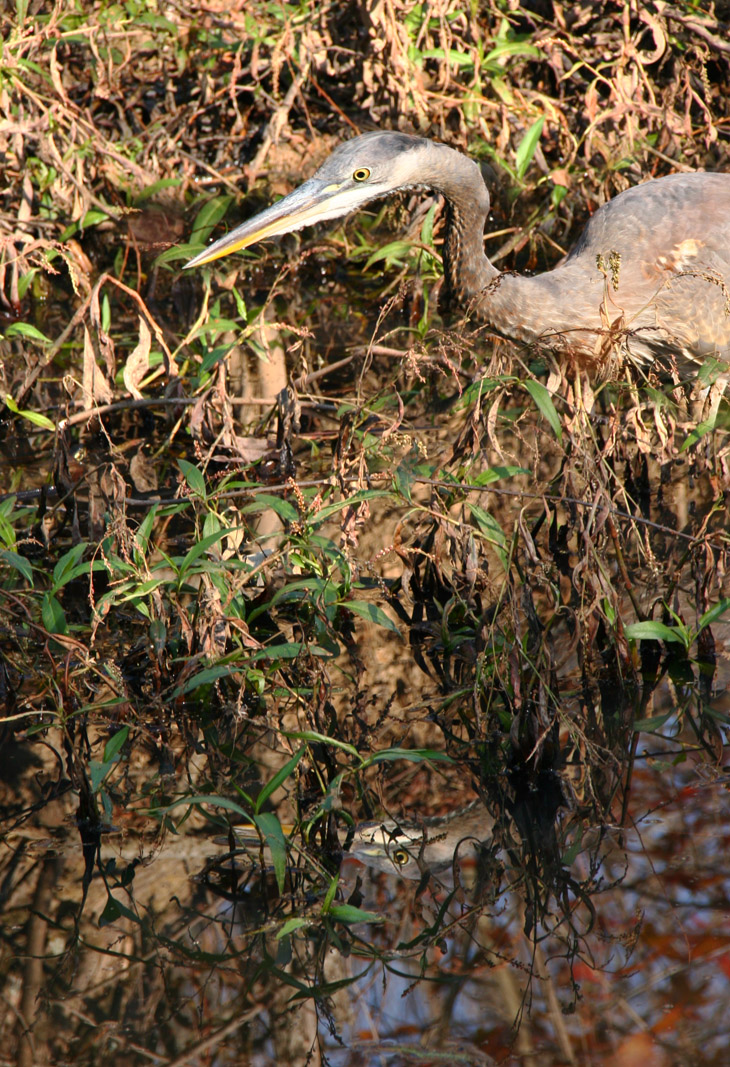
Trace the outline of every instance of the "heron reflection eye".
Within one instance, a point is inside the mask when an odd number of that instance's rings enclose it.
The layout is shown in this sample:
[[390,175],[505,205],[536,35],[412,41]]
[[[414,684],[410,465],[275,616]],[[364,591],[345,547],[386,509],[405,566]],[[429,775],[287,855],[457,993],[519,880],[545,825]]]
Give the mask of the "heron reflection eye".
[[371,171],[367,168],[357,168],[353,173],[353,177],[354,181],[358,182],[362,182],[367,180],[370,176]]
[[392,854],[392,860],[397,866],[402,867],[406,865],[410,858],[409,853],[404,849],[397,849]]

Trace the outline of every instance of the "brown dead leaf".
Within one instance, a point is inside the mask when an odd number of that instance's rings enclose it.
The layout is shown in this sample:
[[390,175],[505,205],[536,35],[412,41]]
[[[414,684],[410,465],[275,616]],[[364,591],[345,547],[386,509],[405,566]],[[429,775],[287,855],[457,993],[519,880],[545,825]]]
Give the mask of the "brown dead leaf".
[[94,348],[89,330],[84,326],[83,376],[82,381],[83,401],[85,409],[91,409],[94,405],[111,403],[112,397],[112,390],[103,372],[96,361]]
[[151,333],[143,317],[139,315],[139,341],[128,358],[123,371],[123,378],[125,386],[131,395],[136,399],[144,399],[138,386],[149,370],[149,359],[151,344]]

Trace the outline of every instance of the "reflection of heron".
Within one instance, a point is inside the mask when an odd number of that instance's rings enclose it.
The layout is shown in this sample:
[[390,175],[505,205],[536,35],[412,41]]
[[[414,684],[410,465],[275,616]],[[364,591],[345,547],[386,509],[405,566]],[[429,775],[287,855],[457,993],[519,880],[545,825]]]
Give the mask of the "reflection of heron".
[[366,866],[408,879],[419,879],[424,871],[437,875],[448,871],[456,860],[462,862],[474,859],[478,848],[491,837],[494,821],[479,800],[465,808],[450,812],[444,816],[423,818],[417,821],[386,819],[380,821],[360,823],[356,828],[348,853]]
[[[478,798],[466,806],[441,815],[417,818],[386,819],[359,823],[349,835],[340,827],[340,843],[348,848],[347,854],[366,866],[408,879],[419,879],[424,871],[439,875],[452,868],[456,859],[460,863],[474,859],[480,846],[490,840],[495,822]],[[260,856],[262,842],[254,827],[239,827],[235,831],[237,844],[249,855]],[[293,831],[293,827],[285,826],[284,832],[289,838]]]
[[466,156],[440,143],[397,133],[376,132],[364,135],[340,145],[310,179],[282,200],[240,226],[193,258],[187,266],[202,265],[265,238],[346,214],[396,190],[422,186],[442,192],[447,202],[447,224],[443,250],[445,280],[454,297],[477,317],[508,337],[527,342],[543,339],[572,356],[598,361],[613,341],[622,336],[633,359],[650,363],[656,356],[676,355],[696,360],[713,356],[730,362],[730,174],[698,172],[672,175],[631,188],[600,208],[590,220],[574,250],[560,266],[535,278],[499,272],[483,252],[483,230],[491,202],[478,165]]

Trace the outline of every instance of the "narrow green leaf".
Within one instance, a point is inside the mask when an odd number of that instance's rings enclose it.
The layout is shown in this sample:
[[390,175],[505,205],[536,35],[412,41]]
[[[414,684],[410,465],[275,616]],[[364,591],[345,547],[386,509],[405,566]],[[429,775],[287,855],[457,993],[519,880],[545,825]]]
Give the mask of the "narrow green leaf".
[[366,271],[375,264],[384,260],[400,265],[402,264],[402,257],[407,256],[412,250],[412,243],[405,241],[395,241],[389,243],[375,251],[369,258],[364,267]]
[[275,936],[275,940],[279,940],[296,931],[304,927],[311,925],[311,920],[300,918],[291,918],[285,922],[281,929],[280,929]]
[[94,760],[89,760],[87,765],[90,785],[93,793],[97,794],[104,780],[112,768],[113,763]]
[[544,124],[544,116],[541,117],[531,126],[522,139],[516,153],[516,172],[519,179],[523,178],[533,158],[538,145]]
[[125,918],[139,924],[139,918],[135,913],[110,894],[105,907],[99,919],[99,926],[102,928],[115,922],[121,918]]
[[624,626],[624,632],[627,637],[633,640],[659,640],[687,645],[687,639],[677,627],[669,627],[658,621],[644,621]]
[[111,763],[120,751],[128,738],[130,729],[128,725],[125,725],[115,733],[106,744],[103,755],[103,763]]
[[702,615],[699,621],[698,629],[698,633],[724,614],[730,609],[730,598],[724,598]]
[[290,502],[279,497],[267,494],[257,494],[256,499],[240,508],[243,514],[258,513],[269,510],[273,511],[286,522],[293,522],[299,519],[299,514],[297,510]]
[[86,548],[85,542],[79,542],[66,552],[59,560],[55,566],[53,572],[53,579],[55,590],[61,587],[64,583],[65,576],[72,571],[78,563]]
[[241,664],[219,664],[204,669],[198,672],[186,681],[182,687],[175,690],[175,695],[191,693],[197,689],[215,682],[222,678],[227,677],[242,670]]
[[530,476],[532,472],[527,468],[511,465],[490,468],[482,472],[474,478],[473,484],[483,486],[491,484],[499,480],[521,474]]
[[32,566],[26,558],[11,550],[7,549],[0,549],[0,561],[4,561],[6,565],[20,573],[32,587],[33,585],[33,579]]
[[189,487],[196,494],[204,498],[206,495],[206,486],[204,477],[200,470],[195,465],[184,459],[178,459],[178,464]]
[[54,423],[44,415],[29,410],[19,409],[16,402],[10,395],[6,395],[5,402],[8,409],[14,413],[19,415],[40,428],[48,430],[55,431],[56,427]]
[[298,764],[307,749],[302,747],[274,776],[260,792],[256,800],[255,813],[258,814],[265,803],[268,799],[289,777]]
[[228,195],[224,195],[213,198],[204,204],[194,220],[190,239],[192,244],[198,242],[201,246],[211,229],[227,214],[234,197]]
[[214,533],[204,537],[193,545],[182,561],[179,568],[179,574],[181,578],[193,562],[208,551],[211,547],[225,538],[231,533],[235,532],[233,528],[226,528],[218,530]]
[[708,433],[714,429],[716,422],[716,418],[714,418],[699,423],[690,431],[679,449],[680,453],[684,452],[695,445]]
[[287,854],[285,837],[280,823],[277,817],[271,813],[255,814],[253,819],[271,853],[271,858],[280,895],[284,892]]
[[317,644],[305,644],[297,642],[287,642],[282,644],[272,645],[254,653],[251,660],[256,661],[264,659],[273,661],[279,659],[289,660],[297,658],[304,650],[311,655],[322,658],[332,658],[333,652]]
[[484,536],[494,547],[506,572],[509,567],[508,540],[497,520],[483,508],[473,503],[469,503],[470,513]]
[[328,914],[330,917],[344,923],[351,924],[364,922],[373,923],[381,923],[386,922],[386,917],[378,913],[363,910],[352,905],[344,903],[345,904],[332,904],[329,909]]
[[559,442],[562,442],[562,429],[559,417],[549,392],[543,384],[534,380],[528,380],[523,383],[526,389],[531,396],[541,414],[546,418],[554,432]]
[[42,618],[43,624],[48,632],[52,634],[65,634],[69,631],[64,611],[56,597],[48,593],[43,596],[42,607]]
[[151,183],[138,193],[136,197],[136,204],[139,204],[151,198],[155,197],[161,192],[167,189],[180,187],[183,179],[177,178],[163,178]]
[[657,733],[676,713],[675,708],[664,714],[649,718],[641,719],[634,722],[633,727],[635,732]]
[[209,804],[214,807],[218,807],[232,811],[250,821],[251,815],[237,803],[229,798],[216,795],[194,795],[190,796],[182,797],[166,806],[155,810],[166,813],[181,805],[196,806],[201,806],[205,804]]
[[379,490],[361,490],[342,500],[327,504],[320,509],[314,517],[314,521],[318,523],[328,518],[346,508],[354,507],[361,502],[367,500],[383,499],[392,495],[386,490]]
[[393,620],[378,606],[370,602],[358,600],[348,600],[341,603],[341,607],[345,608],[364,619],[384,628],[400,636],[400,630]]
[[328,914],[337,891],[339,883],[339,872],[333,876],[333,877],[327,890],[321,909],[323,915]]
[[453,759],[441,751],[426,749],[407,749],[394,747],[374,754],[365,761],[365,766],[385,762],[394,762],[400,760],[404,760],[412,762],[428,762],[435,761],[453,763]]
[[282,731],[283,735],[290,739],[324,744],[341,749],[357,759],[360,759],[357,749],[351,744],[331,738],[316,731],[306,730],[300,731]]
[[39,343],[43,345],[51,345],[51,340],[35,327],[29,323],[21,322],[16,322],[4,329],[4,337],[22,336]]

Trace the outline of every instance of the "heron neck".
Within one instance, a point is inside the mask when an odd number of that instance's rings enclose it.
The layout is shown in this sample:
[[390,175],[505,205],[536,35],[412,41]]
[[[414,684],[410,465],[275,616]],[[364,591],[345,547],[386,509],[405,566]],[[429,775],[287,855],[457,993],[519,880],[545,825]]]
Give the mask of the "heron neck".
[[449,295],[460,305],[467,307],[500,273],[483,251],[483,234],[486,215],[471,209],[467,209],[451,200],[447,200],[447,225],[443,248],[444,276]]
[[484,253],[483,240],[484,229],[490,206],[489,195],[479,166],[467,156],[447,148],[449,154],[448,177],[444,178],[443,169],[432,185],[445,196],[447,204],[447,223],[443,249],[444,275],[447,288],[452,298],[465,307],[500,274]]

